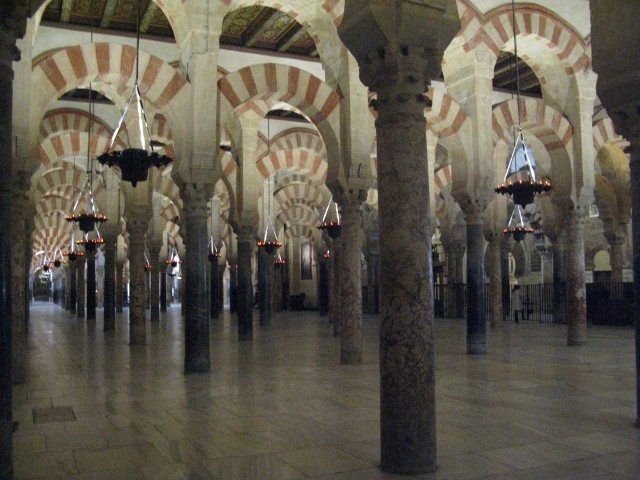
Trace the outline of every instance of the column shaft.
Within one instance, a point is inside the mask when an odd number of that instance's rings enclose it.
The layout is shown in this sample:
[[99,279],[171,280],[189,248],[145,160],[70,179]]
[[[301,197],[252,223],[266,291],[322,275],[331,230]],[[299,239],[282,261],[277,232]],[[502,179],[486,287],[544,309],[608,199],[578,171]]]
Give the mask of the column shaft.
[[253,322],[251,271],[251,256],[253,244],[252,228],[242,226],[237,234],[238,258],[237,281],[237,304],[238,326],[238,336],[239,340],[253,340]]
[[[11,234],[12,188],[11,175],[4,174],[0,176],[0,244],[0,478],[13,479],[12,451],[13,453],[12,434],[12,299]],[[0,167],[3,172],[11,172],[12,153],[12,97],[13,93],[12,84],[14,74],[11,65],[11,54],[16,45],[11,43],[2,41],[0,45],[0,110],[0,148],[3,153],[0,157]],[[0,23],[4,24],[4,19],[0,19]]]
[[215,319],[219,319],[220,309],[220,299],[219,276],[218,260],[216,258],[210,265],[209,273],[210,277],[210,310],[211,318]]
[[567,250],[566,260],[567,274],[567,285],[568,335],[568,345],[577,346],[586,344],[587,338],[586,297],[585,274],[584,241],[584,220],[578,211],[572,210],[568,216],[567,240],[571,248]]
[[623,252],[624,238],[616,238],[610,243],[611,247],[611,282],[623,282]]
[[96,278],[95,257],[96,253],[95,250],[89,251],[85,251],[85,255],[87,267],[86,272],[86,316],[87,320],[96,320]]
[[334,337],[340,335],[342,318],[341,311],[342,306],[341,295],[341,244],[341,238],[337,238],[332,241],[333,245],[331,263],[332,261],[332,281],[330,307],[330,319],[333,324],[333,333]]
[[361,252],[362,236],[361,224],[362,220],[358,203],[348,201],[342,204],[342,227],[341,231],[342,243],[341,280],[341,317],[342,317],[340,334],[341,342],[341,364],[362,364],[362,293],[361,270]]
[[566,273],[565,250],[564,240],[558,236],[553,244],[553,305],[554,323],[563,324],[567,323],[566,282]]
[[103,331],[110,331],[115,329],[116,297],[116,290],[115,286],[116,280],[116,247],[117,237],[108,237],[105,239],[104,262],[104,318]]
[[638,123],[640,120],[636,120],[636,135],[631,137],[630,166],[632,226],[633,255],[634,303],[635,346],[636,364],[636,427],[640,427],[640,129]]
[[230,258],[229,261],[230,290],[229,295],[230,313],[233,314],[237,313],[238,301],[238,287],[237,264],[234,258]]
[[509,253],[511,250],[510,240],[505,238],[501,241],[500,256],[501,283],[502,285],[502,308],[503,320],[508,320],[511,311],[510,296],[509,259]]
[[[377,120],[380,251],[380,301],[381,457],[383,470],[398,473],[423,473],[436,469],[435,378],[433,332],[434,313],[433,308],[431,238],[429,195],[429,177],[426,158],[426,123],[423,113],[424,104],[419,100],[422,84],[415,71],[411,73],[411,82],[404,82],[406,72],[397,75],[397,79],[378,90],[379,111]],[[385,53],[394,58],[404,55],[392,50]]]
[[124,263],[116,262],[115,283],[115,308],[117,313],[123,313],[123,277]]
[[23,172],[18,172],[16,176],[12,199],[13,203],[10,210],[12,215],[11,250],[12,316],[12,360],[13,384],[20,384],[26,382],[27,350],[27,316],[28,304],[26,300],[28,278],[24,268],[25,263],[31,255],[28,244],[23,240],[31,236],[27,232],[25,220],[27,213],[27,199],[28,180]]
[[144,256],[145,248],[145,233],[147,229],[147,219],[137,218],[132,213],[127,222],[127,229],[129,233],[129,287],[130,291],[129,300],[129,341],[130,345],[146,345],[146,310],[145,285],[146,281],[145,260]]
[[487,251],[487,262],[489,273],[490,291],[489,295],[490,317],[490,323],[493,328],[502,327],[503,322],[502,295],[502,277],[500,257],[501,256],[500,237],[501,233],[496,233],[489,236],[489,243]]
[[207,202],[209,198],[206,189],[198,185],[188,184],[184,189],[184,205],[185,227],[187,234],[185,238],[185,289],[184,293],[185,319],[185,373],[202,373],[210,371],[209,324],[210,320],[209,303],[209,283],[207,262],[209,237],[207,227]]
[[272,306],[272,281],[273,259],[273,255],[266,252],[258,252],[258,294],[260,314],[260,326],[271,326]]
[[76,314],[77,318],[85,318],[85,261],[86,253],[84,257],[79,257],[76,261],[77,268],[76,275],[76,295],[77,303]]
[[327,261],[320,254],[318,261],[318,302],[319,312],[320,316],[327,316],[328,312],[328,274]]
[[152,267],[150,274],[150,292],[149,296],[150,306],[150,321],[155,322],[159,321],[160,317],[160,279],[161,261],[159,258],[159,251],[152,251],[150,252]]
[[66,285],[65,288],[65,292],[64,307],[66,311],[71,311],[71,267],[67,264],[65,271],[65,281]]
[[166,265],[160,269],[160,312],[167,312],[167,271]]
[[484,259],[483,228],[482,215],[475,212],[468,216],[466,229],[467,235],[467,354],[486,354],[486,329],[485,296],[485,282]]

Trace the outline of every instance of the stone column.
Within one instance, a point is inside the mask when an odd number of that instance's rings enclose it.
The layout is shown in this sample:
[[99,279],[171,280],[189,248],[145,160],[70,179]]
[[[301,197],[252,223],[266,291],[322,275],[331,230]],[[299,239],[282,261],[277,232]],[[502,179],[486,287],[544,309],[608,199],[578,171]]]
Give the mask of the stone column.
[[379,310],[378,303],[378,284],[379,286],[378,273],[379,257],[378,253],[369,252],[367,273],[368,277],[368,306],[367,311],[371,314],[378,314]]
[[238,299],[237,264],[234,258],[230,257],[228,261],[229,263],[230,287],[229,299],[230,307],[230,314],[237,314]]
[[614,234],[606,237],[610,245],[611,275],[611,282],[623,282],[623,249],[625,242],[625,236]]
[[103,331],[110,331],[115,329],[116,297],[116,258],[117,236],[113,235],[105,236],[104,259],[104,318]]
[[123,281],[124,263],[116,260],[115,271],[115,308],[117,313],[123,313]]
[[273,255],[259,249],[258,256],[258,296],[260,315],[260,326],[271,326],[272,307],[272,303],[271,299],[272,295],[272,285]]
[[87,255],[85,252],[84,256],[77,258],[76,263],[77,268],[76,273],[76,291],[77,303],[76,314],[77,318],[85,318],[85,259]]
[[152,267],[150,274],[150,290],[149,294],[150,308],[150,321],[154,322],[158,322],[160,318],[160,300],[159,296],[160,294],[159,285],[161,266],[162,262],[159,257],[160,251],[160,245],[152,245],[150,249],[150,260]]
[[220,315],[220,293],[219,278],[218,258],[216,257],[210,264],[209,270],[210,282],[210,314],[212,319],[218,319]]
[[328,316],[328,284],[327,261],[324,257],[322,252],[319,252],[317,256],[318,274],[318,300],[319,316]]
[[449,272],[448,287],[448,307],[451,318],[462,318],[464,315],[464,309],[465,301],[463,287],[464,273],[464,255],[466,248],[465,242],[461,241],[456,241],[447,245],[448,265]]
[[65,275],[65,285],[66,283],[65,292],[64,307],[66,311],[71,311],[71,289],[72,291],[71,282],[71,267],[68,263],[64,269]]
[[509,254],[512,248],[513,240],[510,236],[504,235],[500,245],[500,265],[501,273],[502,295],[502,306],[503,320],[505,321],[509,318],[511,310],[509,265]]
[[71,313],[75,313],[77,309],[77,279],[78,263],[78,259],[69,262],[70,276],[70,306],[69,310]]
[[147,230],[148,220],[140,215],[132,212],[127,220],[127,230],[129,234],[129,246],[128,250],[129,260],[130,289],[129,304],[129,345],[146,345],[146,305],[145,290],[146,277],[144,251],[145,253],[145,234]]
[[272,303],[273,307],[273,311],[278,312],[283,311],[283,303],[282,299],[283,293],[283,286],[282,282],[283,276],[283,272],[286,270],[284,266],[280,265],[274,265],[272,270],[273,274]]
[[566,282],[567,282],[565,253],[566,251],[566,233],[562,232],[558,234],[554,234],[549,236],[552,241],[553,267],[553,301],[554,323],[563,324],[567,323]]
[[210,371],[209,331],[210,314],[209,309],[209,283],[207,262],[209,238],[207,224],[207,204],[211,194],[204,185],[189,183],[184,186],[183,191],[185,226],[185,277],[184,293],[185,321],[185,373],[202,373]]
[[333,337],[340,336],[342,318],[341,311],[342,306],[341,297],[341,264],[340,266],[341,258],[342,242],[340,237],[332,240],[332,251],[331,260],[332,266],[331,270],[332,274],[332,279],[330,303],[330,320],[333,325]]
[[627,129],[627,138],[631,141],[630,152],[630,168],[632,211],[631,223],[632,227],[633,251],[634,307],[635,343],[636,365],[636,419],[635,426],[640,429],[640,300],[640,257],[640,119],[636,116],[631,124],[632,128]]
[[26,382],[27,350],[27,315],[28,305],[27,301],[28,279],[24,266],[25,263],[31,255],[30,244],[23,240],[30,237],[25,220],[28,212],[28,199],[27,194],[29,187],[29,180],[27,172],[16,172],[14,179],[11,211],[11,268],[12,302],[11,310],[12,314],[12,336],[13,384],[20,384]]
[[95,262],[96,254],[95,245],[88,248],[85,247],[85,256],[87,268],[86,271],[86,320],[96,320],[96,271]]
[[341,203],[342,228],[341,229],[342,259],[340,263],[341,267],[341,323],[340,327],[341,349],[341,364],[362,364],[362,293],[361,268],[362,220],[359,203],[349,199]]
[[484,286],[485,282],[484,260],[483,227],[484,216],[482,211],[468,210],[465,214],[467,225],[466,229],[467,235],[467,326],[467,354],[486,354],[486,316],[484,308],[485,298]]
[[166,312],[167,310],[167,263],[160,262],[160,312]]
[[492,232],[487,236],[488,244],[486,259],[487,266],[490,285],[489,299],[490,313],[490,322],[492,328],[502,327],[503,321],[503,314],[502,303],[503,299],[502,290],[501,253],[501,241],[503,234],[500,232]]
[[581,209],[575,207],[570,209],[565,217],[567,222],[567,243],[572,246],[566,251],[567,285],[566,292],[567,296],[568,324],[568,346],[578,346],[586,344],[587,336],[586,301],[585,270],[584,239],[584,218]]
[[254,242],[253,233],[253,227],[246,225],[242,225],[238,228],[237,235],[238,262],[237,277],[237,304],[238,326],[238,336],[239,340],[253,340],[252,300],[251,263],[251,255]]

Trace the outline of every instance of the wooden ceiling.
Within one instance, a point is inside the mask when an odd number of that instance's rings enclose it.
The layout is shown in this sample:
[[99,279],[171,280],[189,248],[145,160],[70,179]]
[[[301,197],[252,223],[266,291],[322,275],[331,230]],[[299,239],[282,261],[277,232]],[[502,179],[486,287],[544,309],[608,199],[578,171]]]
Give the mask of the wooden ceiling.
[[[317,58],[318,54],[314,41],[304,28],[291,17],[277,10],[267,7],[252,6],[232,11],[224,18],[220,42],[224,45],[271,51]],[[46,25],[65,28],[91,28],[92,22],[95,31],[129,35],[136,32],[136,0],[52,0],[45,10],[41,22]],[[140,0],[140,31],[143,36],[173,41],[173,32],[165,15],[153,0]]]

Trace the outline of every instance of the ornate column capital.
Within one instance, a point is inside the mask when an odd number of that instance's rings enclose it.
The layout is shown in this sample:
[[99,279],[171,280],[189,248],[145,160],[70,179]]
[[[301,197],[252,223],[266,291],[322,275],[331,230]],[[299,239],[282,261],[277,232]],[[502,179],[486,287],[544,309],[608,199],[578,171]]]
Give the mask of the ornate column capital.
[[207,216],[208,212],[208,202],[211,197],[212,190],[207,184],[184,183],[181,189],[182,196],[184,203],[183,212],[185,217],[196,217]]

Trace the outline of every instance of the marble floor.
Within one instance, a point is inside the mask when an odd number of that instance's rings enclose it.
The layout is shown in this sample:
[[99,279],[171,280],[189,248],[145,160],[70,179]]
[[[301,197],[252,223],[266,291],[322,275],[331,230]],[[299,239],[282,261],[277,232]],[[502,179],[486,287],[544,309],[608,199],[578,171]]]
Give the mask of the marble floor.
[[640,430],[635,428],[635,377],[633,333],[630,329],[590,328],[588,346],[568,348],[565,327],[534,323],[506,324],[503,329],[488,330],[488,355],[466,356],[464,320],[436,320],[437,415],[439,470],[429,475],[407,477],[383,474],[379,469],[379,410],[377,317],[365,317],[364,365],[339,366],[339,339],[332,337],[332,327],[314,312],[279,313],[269,328],[254,327],[254,342],[238,343],[235,322],[228,314],[211,323],[211,374],[183,375],[183,329],[179,309],[174,305],[159,323],[148,324],[148,346],[129,347],[126,314],[118,319],[116,332],[102,333],[101,311],[96,322],[81,321],[52,304],[34,303],[31,310],[28,381],[14,390],[14,419],[20,422],[14,443],[14,461],[17,479],[314,479],[372,480],[401,478],[514,480],[553,479],[640,479]]

